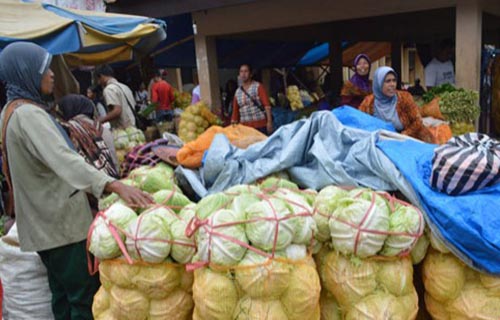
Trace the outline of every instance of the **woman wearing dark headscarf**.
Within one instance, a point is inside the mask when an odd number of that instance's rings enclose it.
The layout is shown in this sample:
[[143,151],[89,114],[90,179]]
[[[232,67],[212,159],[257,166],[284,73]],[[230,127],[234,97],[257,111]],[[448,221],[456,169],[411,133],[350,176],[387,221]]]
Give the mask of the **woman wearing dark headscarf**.
[[[41,96],[53,94],[54,84],[54,74],[49,68],[51,56],[46,50],[35,44],[23,42],[17,42],[6,46],[0,54],[0,78],[7,83],[7,104],[3,109],[0,122],[2,135],[3,171],[9,182],[11,199],[13,198],[21,250],[37,252],[47,269],[49,283],[52,293],[52,307],[55,319],[92,319],[91,309],[93,298],[99,286],[98,278],[88,274],[86,259],[86,237],[92,218],[85,191],[90,192],[99,199],[104,191],[118,193],[129,205],[145,207],[152,203],[152,199],[144,193],[136,189],[126,186],[90,165],[74,151],[74,147],[63,129],[47,111],[47,106]],[[35,314],[26,318],[36,318]]]
[[372,115],[393,125],[396,130],[401,133],[432,144],[435,140],[429,130],[424,127],[418,107],[415,103],[410,93],[396,90],[397,76],[394,70],[389,67],[379,67],[374,74],[373,89],[373,94],[366,97],[360,105],[359,110]]
[[99,170],[103,170],[107,174],[112,177],[118,178],[118,163],[113,140],[113,136],[110,130],[102,126],[100,122],[96,120],[96,109],[91,100],[81,95],[74,94],[70,94],[59,100],[57,104],[61,115],[65,122],[64,124],[77,151],[91,164]]
[[360,54],[355,58],[354,63],[354,70],[355,74],[351,78],[350,80],[346,81],[341,91],[342,105],[348,105],[353,107],[358,108],[364,98],[372,92],[372,85],[369,76],[371,68],[371,64],[370,60],[366,54]]

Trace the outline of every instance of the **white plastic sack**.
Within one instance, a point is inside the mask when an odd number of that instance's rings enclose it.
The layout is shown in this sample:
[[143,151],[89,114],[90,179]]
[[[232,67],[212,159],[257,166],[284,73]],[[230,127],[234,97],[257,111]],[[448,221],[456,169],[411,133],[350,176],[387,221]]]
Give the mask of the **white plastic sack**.
[[38,254],[31,252],[21,252],[18,241],[17,228],[15,223],[7,235],[0,239],[0,277],[3,288],[3,320],[36,319],[50,320],[54,318],[51,307],[51,300],[52,296],[48,282],[47,271]]

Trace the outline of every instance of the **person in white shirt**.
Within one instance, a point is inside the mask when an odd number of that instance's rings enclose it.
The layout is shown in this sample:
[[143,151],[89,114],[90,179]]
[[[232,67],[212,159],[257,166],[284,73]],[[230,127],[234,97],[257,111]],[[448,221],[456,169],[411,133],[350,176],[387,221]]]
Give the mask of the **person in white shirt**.
[[437,53],[435,57],[429,62],[425,68],[425,84],[427,89],[447,83],[455,85],[454,65],[451,59],[453,51],[453,44],[449,41],[443,41],[440,45]]

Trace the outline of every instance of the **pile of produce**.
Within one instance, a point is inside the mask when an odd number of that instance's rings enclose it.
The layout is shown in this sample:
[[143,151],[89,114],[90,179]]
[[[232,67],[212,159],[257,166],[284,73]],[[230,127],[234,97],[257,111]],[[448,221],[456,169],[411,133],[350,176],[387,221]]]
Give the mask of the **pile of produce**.
[[207,196],[196,205],[196,215],[187,234],[195,234],[198,251],[193,260],[193,265],[196,269],[194,276],[193,296],[195,304],[193,319],[213,320],[236,319],[273,319],[296,320],[320,319],[319,299],[320,293],[320,284],[314,261],[310,256],[310,249],[314,242],[313,235],[316,231],[316,225],[312,216],[312,200],[314,192],[302,191],[293,183],[273,177],[266,180],[259,186],[243,185],[232,187],[225,192]]
[[182,92],[182,93],[177,90],[174,91],[174,95],[173,108],[176,109],[181,109],[183,110],[187,108],[191,103],[192,97],[190,93],[186,92]]
[[91,226],[89,234],[89,250],[101,263],[99,268],[102,286],[94,300],[93,311],[95,319],[191,319],[193,304],[191,293],[193,275],[184,271],[184,265],[190,262],[196,251],[196,247],[193,237],[186,237],[185,231],[194,214],[194,205],[182,193],[175,183],[173,169],[162,163],[154,167],[140,167],[132,171],[127,179],[121,181],[139,188],[153,195],[156,204],[145,210],[134,210],[126,206],[116,194],[112,194],[101,200],[99,204],[101,209]]
[[413,271],[412,261],[409,256],[411,251],[424,231],[424,221],[421,212],[415,208],[386,194],[366,189],[347,190],[333,186],[328,186],[319,192],[314,204],[315,210],[314,218],[318,228],[316,239],[324,245],[316,257],[324,290],[322,299],[325,303],[322,306],[324,314],[334,314],[341,319],[414,319],[418,311],[418,297],[412,283]]
[[425,303],[428,311],[433,319],[440,320],[465,319],[480,319],[489,320],[498,319],[500,314],[500,277],[490,275],[478,272],[468,267],[452,254],[446,248],[442,243],[431,237],[431,247],[424,261],[423,268],[423,280],[425,288]]
[[449,121],[453,135],[459,135],[471,132],[475,132],[475,128],[474,123],[480,115],[479,96],[478,92],[464,89],[458,89],[450,84],[444,84],[433,88],[423,95],[424,105],[421,110],[422,116],[429,116],[434,118]]
[[99,268],[102,286],[94,297],[92,309],[94,319],[99,320],[159,320],[170,319],[187,320],[191,319],[193,307],[192,290],[193,274],[185,271],[185,266],[171,263],[148,264],[136,263],[131,265],[124,261],[116,259],[103,261]]
[[219,124],[220,122],[216,115],[213,114],[208,107],[204,102],[199,102],[186,108],[184,112],[181,114],[181,118],[179,126],[179,130],[178,134],[181,139],[186,143],[194,140],[200,135],[208,128],[212,125]]
[[446,120],[450,122],[451,129],[454,135],[459,135],[471,132],[475,132],[475,127],[474,123],[480,115],[479,96],[478,92],[460,89],[456,91],[443,93],[440,97],[439,105],[441,112]]
[[119,163],[122,163],[127,153],[135,147],[144,144],[146,141],[145,135],[141,130],[134,127],[129,127],[125,129],[117,129],[113,130],[115,148],[118,156]]
[[286,94],[287,98],[290,104],[290,107],[293,111],[304,108],[304,106],[300,92],[298,87],[294,85],[290,86],[287,87]]

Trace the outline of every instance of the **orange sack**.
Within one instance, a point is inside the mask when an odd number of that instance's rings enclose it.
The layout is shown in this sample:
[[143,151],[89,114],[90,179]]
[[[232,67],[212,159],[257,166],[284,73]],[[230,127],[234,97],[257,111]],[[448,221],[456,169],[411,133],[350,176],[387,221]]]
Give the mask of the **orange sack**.
[[443,144],[447,142],[448,140],[452,138],[452,132],[450,126],[447,124],[443,124],[436,126],[432,127],[428,127],[429,131],[430,131],[434,138],[434,142],[437,144]]
[[255,143],[265,140],[267,136],[253,128],[242,125],[232,125],[225,128],[218,126],[213,126],[208,129],[195,140],[184,145],[178,152],[176,156],[179,164],[185,167],[193,169],[201,167],[203,155],[206,150],[208,150],[216,134],[223,133],[233,145],[239,148],[244,149]]
[[440,109],[439,103],[440,99],[441,98],[437,97],[432,100],[432,101],[425,105],[421,108],[421,113],[422,117],[431,117],[437,119],[444,120],[444,117],[441,112]]

